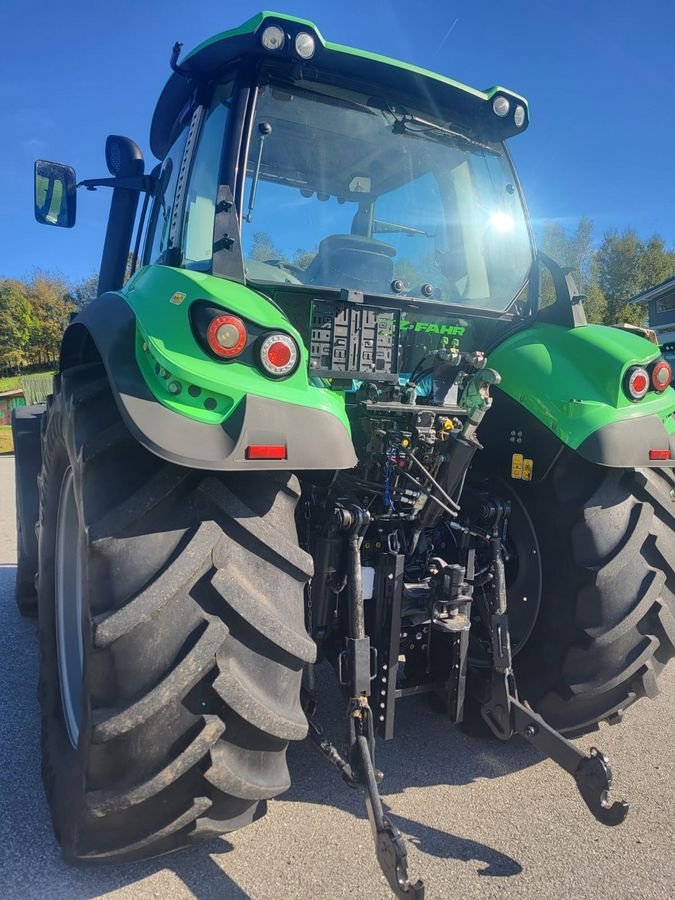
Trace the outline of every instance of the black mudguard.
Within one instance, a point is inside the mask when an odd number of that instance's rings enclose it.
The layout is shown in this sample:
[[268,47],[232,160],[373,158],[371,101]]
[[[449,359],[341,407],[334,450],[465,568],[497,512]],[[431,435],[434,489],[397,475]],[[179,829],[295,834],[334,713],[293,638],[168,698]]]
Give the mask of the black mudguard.
[[[485,449],[474,457],[473,470],[487,476],[495,476],[510,480],[512,476],[513,457],[518,454],[532,461],[532,482],[538,482],[545,478],[567,445],[517,401],[498,388],[493,388],[493,405],[480,426],[479,437]],[[588,462],[611,468],[675,467],[675,436],[669,437],[661,420],[655,416],[644,416],[611,423],[593,432],[574,452]],[[670,449],[670,461],[650,460],[649,452],[651,448]]]
[[[241,471],[277,469],[291,471],[348,469],[357,463],[351,438],[339,419],[327,412],[249,394],[222,425],[206,424],[176,413],[158,402],[148,387],[137,364],[135,355],[136,321],[133,311],[119,294],[109,293],[100,296],[75,318],[67,330],[62,344],[60,370],[101,358],[120,413],[131,434],[148,450],[163,459],[192,468],[225,471]],[[287,460],[246,460],[245,455],[246,446],[256,444],[286,444]]]
[[21,543],[20,551],[25,559],[34,562],[36,572],[38,551],[35,527],[38,520],[39,504],[38,477],[40,473],[42,461],[41,444],[41,421],[45,408],[44,404],[13,408],[11,419],[12,430],[15,452],[16,505],[18,530]]

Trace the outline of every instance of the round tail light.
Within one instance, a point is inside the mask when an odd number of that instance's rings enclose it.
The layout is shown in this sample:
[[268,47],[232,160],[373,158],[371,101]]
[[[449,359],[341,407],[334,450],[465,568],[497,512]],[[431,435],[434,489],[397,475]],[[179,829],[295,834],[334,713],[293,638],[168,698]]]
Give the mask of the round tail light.
[[274,377],[282,377],[288,375],[294,371],[297,365],[299,356],[298,347],[295,341],[288,335],[281,333],[273,333],[266,336],[260,346],[260,362],[266,373]]
[[640,400],[646,395],[650,387],[650,379],[647,370],[639,366],[635,366],[628,370],[625,383],[627,395],[633,400]]
[[660,392],[665,390],[670,384],[672,380],[672,370],[670,364],[665,360],[659,360],[654,367],[652,371],[652,383],[654,388]]
[[210,323],[207,330],[207,342],[210,349],[219,356],[225,358],[232,358],[238,356],[245,348],[247,341],[247,333],[244,324],[238,317],[231,315],[218,315]]

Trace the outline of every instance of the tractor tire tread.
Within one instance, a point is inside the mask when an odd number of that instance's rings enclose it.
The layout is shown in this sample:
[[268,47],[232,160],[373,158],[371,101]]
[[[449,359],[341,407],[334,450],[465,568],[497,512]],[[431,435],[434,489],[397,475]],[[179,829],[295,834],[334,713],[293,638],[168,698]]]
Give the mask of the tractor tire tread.
[[[625,709],[642,696],[653,697],[658,692],[657,679],[664,665],[675,655],[675,476],[672,470],[653,468],[631,469],[608,469],[586,463],[569,450],[560,456],[551,484],[543,483],[537,495],[525,500],[539,530],[545,578],[542,611],[530,642],[515,662],[522,695],[555,727],[573,736],[596,729],[599,721],[617,721]],[[555,532],[544,522],[555,502],[560,511]]]
[[48,560],[55,527],[54,484],[71,465],[87,556],[86,578],[92,605],[84,684],[88,702],[77,752],[64,742],[53,638],[49,638],[50,603],[53,610],[53,584],[41,569],[40,588],[43,777],[56,833],[68,862],[129,861],[171,852],[205,838],[250,824],[266,812],[266,802],[290,786],[286,755],[288,741],[303,739],[308,726],[299,701],[303,664],[315,658],[315,647],[305,631],[303,593],[312,569],[311,557],[298,547],[294,513],[300,494],[298,479],[287,473],[223,473],[195,471],[167,463],[137,445],[125,430],[101,365],[91,364],[68,370],[55,380],[55,395],[44,418],[44,447],[40,489],[40,560]]

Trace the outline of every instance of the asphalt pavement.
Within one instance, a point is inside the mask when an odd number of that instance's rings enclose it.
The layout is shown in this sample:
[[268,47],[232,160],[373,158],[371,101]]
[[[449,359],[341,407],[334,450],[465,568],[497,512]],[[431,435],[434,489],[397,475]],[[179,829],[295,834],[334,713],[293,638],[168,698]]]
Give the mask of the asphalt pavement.
[[[675,664],[661,678],[661,693],[655,701],[641,701],[627,712],[624,723],[579,740],[584,749],[596,744],[608,754],[615,774],[615,796],[628,798],[632,806],[625,824],[613,829],[598,824],[584,807],[569,776],[520,740],[506,744],[469,737],[432,712],[421,698],[407,698],[397,711],[397,737],[393,743],[379,745],[378,766],[384,770],[383,797],[393,819],[407,838],[411,874],[425,878],[427,898],[506,898],[592,900],[635,898],[662,900],[675,897]],[[70,868],[63,863],[52,832],[40,779],[36,625],[19,617],[13,598],[15,562],[13,458],[0,456],[0,832],[0,898],[7,900],[34,898],[200,898],[272,900],[306,898],[386,900],[391,897],[374,858],[360,794],[346,787],[307,741],[291,749],[289,756],[293,785],[289,792],[270,804],[268,816],[244,830],[194,850],[148,862],[122,866]],[[328,706],[335,695],[328,673],[320,673],[320,699]],[[337,735],[340,723],[329,717],[328,727]]]

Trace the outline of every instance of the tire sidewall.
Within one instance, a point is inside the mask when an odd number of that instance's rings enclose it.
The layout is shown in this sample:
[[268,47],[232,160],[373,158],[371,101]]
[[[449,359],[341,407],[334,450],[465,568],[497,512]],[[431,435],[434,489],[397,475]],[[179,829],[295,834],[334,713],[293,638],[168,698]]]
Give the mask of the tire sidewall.
[[[54,830],[64,849],[77,846],[77,828],[83,817],[86,767],[86,749],[90,741],[91,725],[87,694],[83,688],[78,747],[73,748],[65,725],[61,694],[56,639],[55,582],[55,564],[58,512],[62,482],[68,468],[72,466],[80,522],[79,540],[85,539],[81,523],[81,492],[77,483],[77,460],[70,457],[63,432],[64,417],[60,413],[58,399],[52,409],[48,432],[48,459],[43,474],[39,544],[39,583],[38,596],[40,651],[40,694],[42,709],[43,780],[50,805]],[[84,669],[85,673],[91,637],[91,624],[88,609],[88,598],[85,590],[83,600],[83,623]],[[86,554],[82,560],[86,567]]]

